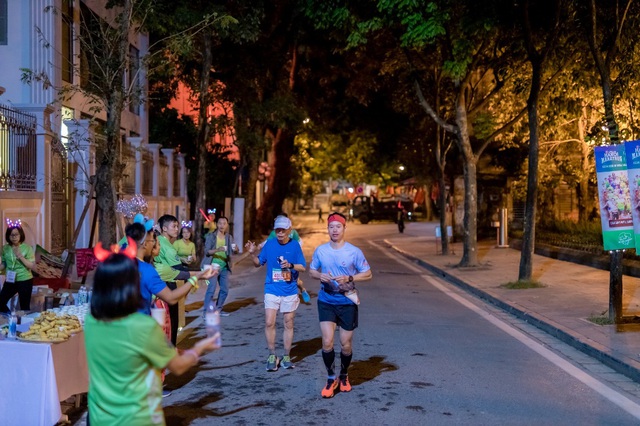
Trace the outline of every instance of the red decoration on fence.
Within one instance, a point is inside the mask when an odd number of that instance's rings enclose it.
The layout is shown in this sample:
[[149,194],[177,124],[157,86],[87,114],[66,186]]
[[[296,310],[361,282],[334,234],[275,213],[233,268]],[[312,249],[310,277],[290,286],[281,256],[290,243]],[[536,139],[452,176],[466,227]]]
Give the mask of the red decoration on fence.
[[96,268],[98,261],[94,254],[93,249],[89,248],[83,248],[79,249],[76,249],[76,263],[77,273],[79,277],[85,277],[88,273]]

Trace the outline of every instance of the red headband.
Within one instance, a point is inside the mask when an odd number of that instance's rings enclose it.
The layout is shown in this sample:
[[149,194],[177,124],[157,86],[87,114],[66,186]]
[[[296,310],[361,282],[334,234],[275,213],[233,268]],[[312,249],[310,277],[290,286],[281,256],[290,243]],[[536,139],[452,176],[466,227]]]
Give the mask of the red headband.
[[136,258],[137,248],[135,242],[129,237],[127,237],[127,248],[121,249],[116,243],[110,247],[111,250],[104,249],[101,242],[98,242],[94,249],[94,254],[98,261],[103,262],[112,254],[120,253],[125,255],[132,260]]
[[346,226],[346,222],[345,218],[337,214],[332,214],[328,216],[327,223],[329,224],[334,221],[336,221],[341,223]]

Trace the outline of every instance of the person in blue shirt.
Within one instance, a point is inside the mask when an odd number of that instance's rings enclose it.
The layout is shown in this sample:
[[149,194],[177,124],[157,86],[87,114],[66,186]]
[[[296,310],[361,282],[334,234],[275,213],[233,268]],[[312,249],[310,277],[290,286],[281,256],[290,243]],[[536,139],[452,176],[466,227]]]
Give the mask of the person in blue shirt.
[[[350,392],[351,388],[347,371],[352,359],[352,344],[353,334],[358,325],[358,301],[354,283],[370,280],[372,276],[371,269],[361,250],[357,247],[345,241],[346,217],[340,213],[334,212],[328,216],[327,226],[330,241],[317,247],[313,254],[309,274],[312,278],[320,281],[321,287],[318,297],[318,310],[322,339],[322,356],[327,372],[327,383],[321,392],[322,398],[331,398],[339,384],[340,392]],[[334,370],[335,353],[334,348],[334,339],[336,327],[340,327],[339,338],[341,345],[339,382]],[[355,297],[349,297],[355,293]]]
[[125,230],[126,236],[132,239],[137,245],[137,256],[138,268],[140,275],[140,287],[143,304],[139,311],[150,316],[151,310],[152,298],[154,295],[170,305],[176,304],[181,298],[186,296],[193,286],[197,288],[197,283],[199,279],[207,279],[215,275],[217,272],[210,269],[202,271],[175,271],[175,280],[186,280],[190,285],[184,285],[173,290],[169,288],[161,278],[156,269],[152,264],[146,262],[144,259],[150,259],[158,245],[154,232],[152,231],[147,232],[143,224],[137,223],[128,224]]
[[[294,333],[294,322],[295,312],[299,304],[297,280],[297,272],[305,272],[306,263],[300,244],[290,238],[291,222],[287,217],[278,216],[274,223],[276,239],[268,239],[260,251],[256,255],[256,244],[249,240],[245,246],[249,252],[255,267],[259,267],[266,264],[265,291],[264,301],[265,307],[265,336],[270,354],[267,360],[266,371],[276,371],[280,365],[286,369],[293,367],[290,356]],[[281,361],[275,354],[276,320],[278,310],[283,313],[284,325],[283,339],[284,355]]]

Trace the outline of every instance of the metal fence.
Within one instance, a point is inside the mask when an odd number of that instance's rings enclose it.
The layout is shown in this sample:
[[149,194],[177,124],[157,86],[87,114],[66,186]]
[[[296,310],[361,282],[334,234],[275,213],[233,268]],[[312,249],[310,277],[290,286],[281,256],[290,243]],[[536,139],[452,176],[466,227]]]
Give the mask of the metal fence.
[[142,194],[148,196],[153,196],[154,165],[154,161],[153,154],[146,150],[144,150],[143,155],[143,164],[142,173],[143,177],[142,182]]
[[36,148],[36,120],[34,116],[11,109],[0,104],[0,191],[36,191],[36,161],[37,157]]
[[168,163],[167,159],[161,151],[159,158],[159,189],[158,187],[159,192],[159,196],[167,197],[168,193],[168,188],[169,170]]
[[136,153],[135,149],[130,144],[126,143],[123,146],[122,155],[123,159],[124,167],[122,178],[122,189],[125,194],[135,194],[135,181],[136,159]]
[[178,158],[177,159],[177,154],[174,154],[173,167],[173,197],[177,197],[181,196],[181,184],[180,177],[181,173],[180,162]]

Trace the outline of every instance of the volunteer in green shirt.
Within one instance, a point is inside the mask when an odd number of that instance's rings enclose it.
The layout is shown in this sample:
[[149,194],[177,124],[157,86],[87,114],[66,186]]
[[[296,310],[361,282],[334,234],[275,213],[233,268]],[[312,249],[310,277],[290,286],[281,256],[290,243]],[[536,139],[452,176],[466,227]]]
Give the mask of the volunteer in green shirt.
[[[158,225],[162,234],[157,236],[157,241],[161,247],[159,253],[154,259],[154,266],[159,274],[168,267],[179,270],[186,270],[181,261],[176,250],[173,245],[173,241],[177,239],[180,228],[177,218],[171,215],[163,215],[158,220]],[[169,311],[171,323],[171,341],[175,346],[177,341],[177,336],[179,316],[179,306],[176,304],[169,306]],[[167,287],[172,290],[178,289],[175,280],[166,281]]]
[[177,252],[180,259],[183,264],[189,267],[196,265],[196,248],[194,243],[191,239],[192,235],[192,221],[186,222],[182,221],[179,238],[174,241],[173,245]]
[[85,320],[85,344],[90,378],[88,396],[89,418],[87,423],[93,426],[115,426],[126,425],[130,426],[165,425],[162,403],[162,391],[161,370],[166,367],[174,374],[179,375],[198,364],[200,355],[219,348],[214,342],[219,335],[200,340],[192,348],[181,353],[167,341],[160,326],[152,317],[137,312],[141,303],[139,274],[136,262],[125,254],[110,254],[98,267],[94,277],[91,313]]
[[31,271],[35,266],[35,258],[33,250],[31,246],[24,244],[25,236],[20,220],[13,222],[7,219],[8,227],[5,234],[5,240],[8,244],[3,246],[1,256],[0,271],[5,270],[5,281],[0,294],[0,312],[5,313],[10,312],[7,303],[17,292],[19,296],[20,309],[26,311],[30,310],[30,302],[33,285],[33,276]]

